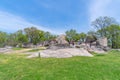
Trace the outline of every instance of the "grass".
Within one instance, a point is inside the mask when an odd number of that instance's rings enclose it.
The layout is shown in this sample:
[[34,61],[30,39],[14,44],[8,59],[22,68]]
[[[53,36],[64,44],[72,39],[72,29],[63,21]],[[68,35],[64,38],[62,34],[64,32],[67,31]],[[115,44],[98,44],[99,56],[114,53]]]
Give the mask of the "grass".
[[63,59],[49,58],[41,58],[25,59],[26,55],[18,54],[12,54],[8,55],[0,54],[0,80],[120,80],[120,52],[118,51],[110,51],[109,54],[102,56],[88,57],[76,57]]
[[16,50],[21,50],[25,48],[15,48],[17,47],[11,49]]
[[29,52],[35,52],[46,49],[45,47],[38,47],[40,48],[36,48],[26,51]]
[[27,51],[28,52],[36,52],[41,50],[39,49],[34,49]]

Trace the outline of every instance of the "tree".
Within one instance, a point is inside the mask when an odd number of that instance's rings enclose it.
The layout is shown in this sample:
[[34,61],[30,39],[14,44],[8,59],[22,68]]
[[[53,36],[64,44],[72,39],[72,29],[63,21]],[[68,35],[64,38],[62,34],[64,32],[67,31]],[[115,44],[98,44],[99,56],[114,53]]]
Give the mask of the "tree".
[[97,36],[97,33],[95,31],[89,30],[91,31],[88,31],[87,35],[90,35],[88,36],[92,35]]
[[77,34],[76,30],[72,29],[67,31],[66,32],[66,39],[69,41],[67,42],[76,41],[78,40],[78,32]]
[[56,38],[57,36],[52,34],[49,32],[44,32],[44,41],[48,41]]
[[28,42],[28,39],[26,35],[22,33],[24,32],[21,30],[19,30],[13,34],[17,35],[16,36],[17,41],[17,45],[20,47],[22,47],[22,43],[23,44]]
[[10,34],[8,34],[7,41],[7,45],[12,46],[16,46],[18,43],[17,39],[17,35],[14,33]]
[[120,48],[120,26],[118,25],[112,25],[110,26],[105,29],[107,34],[108,42],[109,46],[112,48]]
[[80,33],[79,35],[78,33],[78,40],[82,41],[80,42],[85,42],[86,36],[88,36],[84,33]]
[[35,44],[35,45],[40,41],[42,33],[42,31],[37,29],[38,28],[32,27],[30,28],[26,28],[24,29],[25,33],[28,38],[29,42]]
[[102,37],[106,36],[106,32],[105,28],[113,24],[117,24],[116,20],[114,18],[105,16],[106,17],[100,17],[96,19],[96,20],[92,22],[92,26],[94,26],[97,30],[101,30],[99,32],[101,37]]
[[3,32],[0,31],[0,47],[6,46],[5,45],[7,38],[7,33]]
[[50,32],[45,32],[44,35],[44,39],[45,41],[50,40],[50,36],[51,36]]

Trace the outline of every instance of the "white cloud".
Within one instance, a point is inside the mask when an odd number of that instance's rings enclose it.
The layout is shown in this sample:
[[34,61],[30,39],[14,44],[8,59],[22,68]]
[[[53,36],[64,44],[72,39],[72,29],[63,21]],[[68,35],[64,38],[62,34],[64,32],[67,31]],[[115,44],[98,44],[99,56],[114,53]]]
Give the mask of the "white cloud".
[[120,2],[120,0],[91,0],[91,3],[89,9],[90,18],[90,22],[96,19],[97,17],[102,16],[108,16],[113,17],[119,21],[120,19],[119,15],[120,13],[119,8],[120,10],[119,6]]
[[7,12],[0,11],[0,30],[8,31],[12,32],[10,31],[16,31],[20,29],[24,29],[24,28],[33,26],[37,27],[37,28],[42,30],[51,32],[52,33],[56,33],[54,32],[53,31],[42,26],[40,26],[33,24],[18,16],[11,14]]

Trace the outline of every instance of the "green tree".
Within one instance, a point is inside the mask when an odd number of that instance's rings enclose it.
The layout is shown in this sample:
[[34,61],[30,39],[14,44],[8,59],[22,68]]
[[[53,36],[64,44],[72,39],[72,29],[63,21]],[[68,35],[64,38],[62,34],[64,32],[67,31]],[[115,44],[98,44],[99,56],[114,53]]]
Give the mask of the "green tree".
[[24,32],[21,30],[19,30],[13,34],[17,35],[16,36],[16,41],[18,46],[21,47],[23,46],[21,45],[28,42],[28,39],[26,35],[22,33]]
[[7,33],[3,32],[0,31],[0,47],[4,47],[7,39]]
[[17,35],[14,33],[10,34],[8,34],[7,41],[7,45],[12,46],[16,46],[18,43],[17,39]]
[[112,25],[110,26],[105,29],[107,34],[108,42],[110,47],[115,48],[120,48],[120,26],[118,25]]
[[84,33],[80,33],[79,35],[78,33],[78,40],[82,41],[80,42],[85,42],[86,36],[88,36]]
[[101,37],[107,36],[107,34],[105,28],[113,24],[117,24],[116,20],[114,18],[105,16],[106,17],[100,17],[96,19],[96,20],[92,22],[92,26],[94,26],[97,30],[101,30],[99,31],[98,31]]
[[45,41],[51,40],[56,38],[57,36],[52,34],[49,32],[44,32],[44,38],[43,36],[44,40]]
[[77,34],[76,30],[72,29],[67,31],[66,32],[66,39],[70,42],[71,41],[75,41],[79,40],[78,37],[78,32]]
[[51,35],[50,32],[45,32],[44,34],[44,38],[45,42],[46,40],[50,40]]
[[93,35],[97,36],[97,33],[95,31],[91,30],[87,32],[87,35]]
[[35,45],[39,42],[45,39],[42,37],[44,36],[44,32],[40,30],[39,31],[36,27],[32,27],[30,28],[25,28],[24,31],[26,35],[28,38],[29,42],[35,44]]

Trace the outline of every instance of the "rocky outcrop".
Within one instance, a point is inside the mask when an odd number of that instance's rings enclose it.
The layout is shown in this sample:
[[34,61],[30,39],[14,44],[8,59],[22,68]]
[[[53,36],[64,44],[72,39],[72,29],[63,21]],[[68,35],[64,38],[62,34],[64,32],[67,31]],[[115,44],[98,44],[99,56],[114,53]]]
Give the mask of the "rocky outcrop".
[[28,57],[28,58],[37,57],[40,55],[41,56],[39,57],[48,58],[52,57],[55,58],[67,58],[75,56],[82,56],[93,57],[93,55],[91,54],[86,50],[82,48],[79,49],[75,48],[66,48],[68,49],[64,49],[50,50],[52,49],[45,50],[39,53],[41,54],[38,53],[35,53],[29,56]]
[[107,42],[108,44],[107,39],[106,37],[101,37],[103,38],[99,38],[98,41],[100,46],[107,47],[108,46]]
[[7,46],[3,48],[0,48],[0,53],[4,53],[12,51],[12,47],[8,46]]
[[68,42],[66,40],[66,36],[65,35],[61,35],[57,37],[56,40],[58,44],[68,44]]

